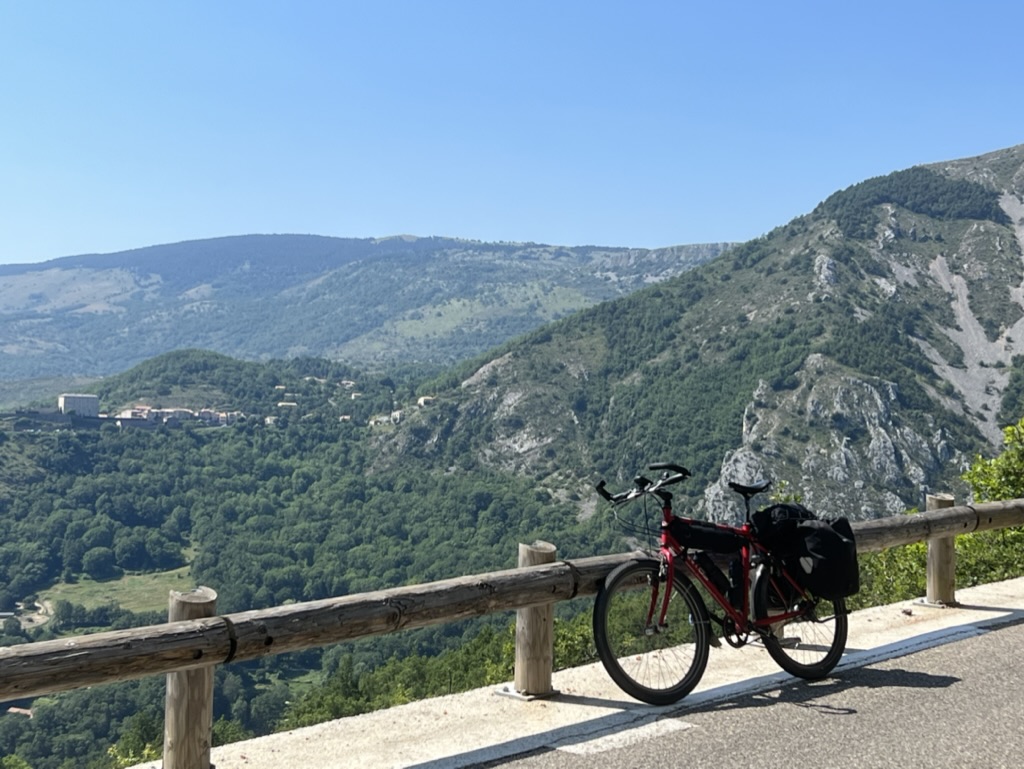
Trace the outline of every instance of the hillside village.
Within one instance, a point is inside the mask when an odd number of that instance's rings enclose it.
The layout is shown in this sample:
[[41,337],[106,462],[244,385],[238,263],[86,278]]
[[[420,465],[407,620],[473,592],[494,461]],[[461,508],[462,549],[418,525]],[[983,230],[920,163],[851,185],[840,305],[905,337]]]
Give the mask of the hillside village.
[[[105,424],[114,424],[119,427],[152,428],[163,426],[175,427],[187,423],[197,423],[212,427],[231,425],[255,416],[239,410],[223,410],[207,407],[190,408],[186,406],[164,407],[139,403],[112,413],[101,411],[99,395],[83,393],[63,393],[58,396],[56,410],[24,409],[9,413],[0,413],[0,419],[12,421],[14,430],[34,430],[70,428],[98,428]],[[275,385],[275,407],[279,412],[302,408],[302,395],[283,384]],[[405,416],[405,409],[395,408],[389,412],[372,415],[365,426],[374,427],[399,424]],[[344,379],[336,385],[346,392],[348,399],[354,401],[363,396],[354,380]],[[417,399],[416,408],[425,408],[436,399],[431,396],[422,396]],[[277,423],[278,414],[268,414],[260,417],[266,426]],[[307,376],[304,381],[326,385],[329,380]],[[352,422],[352,414],[341,414],[337,419],[342,422]],[[330,404],[337,406],[336,400],[331,399]]]

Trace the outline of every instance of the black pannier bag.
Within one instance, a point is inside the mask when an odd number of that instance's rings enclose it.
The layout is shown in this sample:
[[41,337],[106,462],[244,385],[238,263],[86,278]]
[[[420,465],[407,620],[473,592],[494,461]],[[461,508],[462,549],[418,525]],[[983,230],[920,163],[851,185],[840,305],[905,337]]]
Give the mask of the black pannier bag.
[[816,596],[831,600],[855,594],[859,591],[859,569],[853,532],[847,519],[843,518],[827,521],[821,520],[807,508],[797,503],[779,503],[754,512],[750,518],[755,535],[772,553],[781,558],[786,569],[802,586]]
[[801,550],[783,559],[788,572],[807,590],[816,596],[830,600],[851,596],[859,591],[859,570],[855,541],[851,526],[845,517],[829,521],[813,520],[802,521],[796,527]]
[[817,516],[803,505],[796,503],[779,503],[756,511],[751,516],[751,524],[755,535],[761,543],[778,556],[783,557],[802,551],[802,539],[798,534],[798,526],[802,521],[817,520]]
[[743,545],[745,540],[739,535],[725,527],[708,522],[674,517],[669,525],[669,530],[673,538],[684,548],[726,554],[738,552]]

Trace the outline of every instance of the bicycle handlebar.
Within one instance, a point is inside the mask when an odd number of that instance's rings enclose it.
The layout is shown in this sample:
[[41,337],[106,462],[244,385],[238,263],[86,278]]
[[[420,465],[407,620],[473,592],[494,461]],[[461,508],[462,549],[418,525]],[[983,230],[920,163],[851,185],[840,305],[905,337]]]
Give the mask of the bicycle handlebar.
[[[690,471],[683,466],[670,463],[655,463],[648,466],[650,470],[664,470],[661,478],[654,482],[642,476],[637,476],[634,480],[634,487],[630,490],[614,494],[609,492],[603,479],[597,484],[596,489],[600,496],[615,505],[621,504],[632,500],[644,494],[657,494],[665,487],[680,482],[691,475]],[[660,492],[664,495],[668,492]]]
[[[648,466],[650,470],[662,470],[671,471],[681,476],[678,480],[682,480],[691,475],[690,471],[683,466],[670,463],[654,463]],[[679,482],[673,479],[672,483]]]

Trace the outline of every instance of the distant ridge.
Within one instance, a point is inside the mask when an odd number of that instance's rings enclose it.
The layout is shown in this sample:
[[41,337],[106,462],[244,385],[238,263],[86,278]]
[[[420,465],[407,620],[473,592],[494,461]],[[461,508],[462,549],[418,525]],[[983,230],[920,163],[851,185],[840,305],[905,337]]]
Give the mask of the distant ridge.
[[0,265],[0,378],[22,380],[62,376],[106,376],[173,349],[200,347],[251,360],[311,355],[342,359],[359,365],[381,367],[413,365],[437,368],[469,357],[551,320],[677,274],[720,254],[729,244],[682,246],[656,250],[478,242],[448,238],[404,236],[370,239],[351,239],[304,235],[245,235],[146,247],[113,254],[69,256],[34,265]]

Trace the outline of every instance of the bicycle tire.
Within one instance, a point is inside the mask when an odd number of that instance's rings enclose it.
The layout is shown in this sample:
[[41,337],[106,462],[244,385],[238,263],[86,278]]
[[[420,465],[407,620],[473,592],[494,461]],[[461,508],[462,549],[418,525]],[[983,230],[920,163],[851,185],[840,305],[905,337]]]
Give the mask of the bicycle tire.
[[[700,680],[708,663],[710,623],[704,601],[688,579],[676,573],[670,581],[660,582],[661,563],[653,558],[623,563],[609,574],[594,604],[593,627],[596,647],[605,669],[616,684],[631,697],[651,705],[669,705],[688,695]],[[672,591],[664,630],[652,631],[646,626],[653,586],[658,584],[656,618],[660,612],[663,588],[669,583]]]
[[[824,678],[835,668],[845,651],[848,629],[847,609],[842,598],[831,600],[812,596],[813,603],[807,606],[803,615],[775,626],[762,639],[771,658],[785,671],[797,677],[812,680]],[[804,600],[781,574],[773,575],[766,567],[758,576],[754,591],[754,610],[756,619],[761,620],[784,611],[796,610]]]

